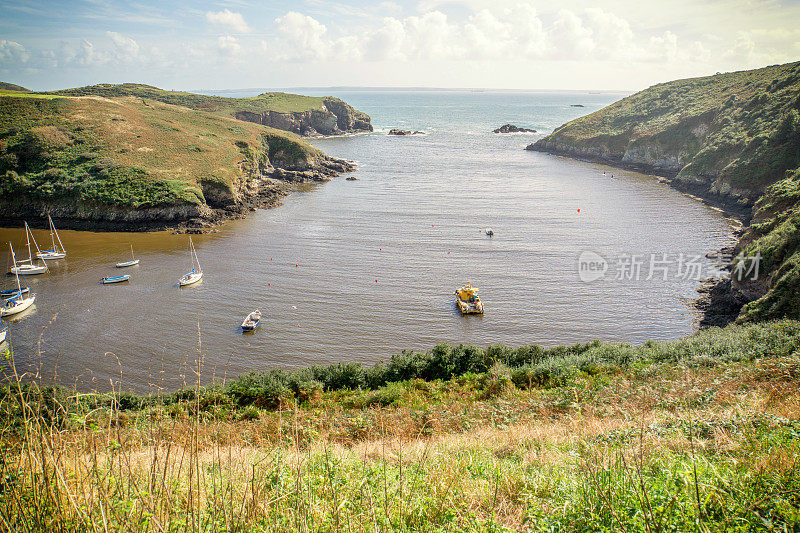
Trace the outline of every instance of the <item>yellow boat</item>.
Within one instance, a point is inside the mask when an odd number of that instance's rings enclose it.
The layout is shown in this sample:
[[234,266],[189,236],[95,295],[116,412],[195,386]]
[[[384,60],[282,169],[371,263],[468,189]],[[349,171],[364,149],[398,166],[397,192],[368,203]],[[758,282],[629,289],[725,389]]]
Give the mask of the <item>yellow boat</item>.
[[479,289],[476,287],[472,287],[469,282],[465,286],[455,291],[456,298],[456,302],[462,314],[483,314],[484,310],[483,304],[477,294]]

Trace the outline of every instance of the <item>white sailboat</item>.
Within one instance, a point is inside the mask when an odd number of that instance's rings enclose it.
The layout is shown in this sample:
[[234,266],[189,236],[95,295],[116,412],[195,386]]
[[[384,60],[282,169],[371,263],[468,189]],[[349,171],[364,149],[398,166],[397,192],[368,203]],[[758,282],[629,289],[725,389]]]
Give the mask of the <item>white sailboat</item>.
[[12,274],[34,275],[43,273],[48,271],[48,268],[43,258],[42,260],[43,265],[38,265],[34,263],[31,247],[31,241],[32,239],[37,251],[37,256],[41,253],[29,227],[26,221],[25,223],[26,235],[29,258],[18,262],[14,258],[14,265],[11,269]]
[[[51,260],[65,258],[67,253],[58,234],[51,217],[48,212],[48,217],[50,228],[50,232],[52,243],[52,249],[41,251],[37,253],[37,257],[43,260]],[[55,245],[57,241],[58,245]]]
[[[0,317],[17,314],[29,308],[34,302],[37,294],[33,293],[26,296],[22,291],[21,285],[19,279],[19,273],[15,272],[16,277],[18,292],[16,295],[8,299],[4,300],[0,307]],[[11,250],[12,257],[16,264],[15,255],[11,243],[9,243]]]
[[202,279],[203,273],[199,263],[199,261],[191,236],[189,237],[190,253],[192,261],[192,270],[179,279],[179,286],[185,286],[196,283]]
[[131,243],[131,259],[130,261],[120,262],[116,263],[116,268],[121,268],[133,266],[139,264],[139,259],[135,259],[134,257],[132,245]]

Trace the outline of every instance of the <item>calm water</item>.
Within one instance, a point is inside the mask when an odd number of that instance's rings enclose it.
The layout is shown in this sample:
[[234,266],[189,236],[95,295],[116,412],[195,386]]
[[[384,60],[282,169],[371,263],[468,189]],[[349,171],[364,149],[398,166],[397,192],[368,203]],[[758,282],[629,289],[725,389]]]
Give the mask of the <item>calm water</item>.
[[[336,180],[295,193],[281,207],[224,225],[219,233],[195,238],[205,277],[199,285],[179,290],[176,281],[190,266],[186,235],[60,232],[70,256],[53,265],[51,273],[29,279],[38,297],[34,308],[9,325],[16,359],[66,383],[94,384],[102,388],[121,373],[125,386],[146,390],[149,383],[169,387],[196,380],[192,370],[202,352],[204,380],[252,370],[356,360],[367,363],[385,359],[405,348],[425,350],[440,342],[485,344],[554,344],[598,339],[638,343],[650,339],[672,339],[691,332],[696,318],[686,301],[696,296],[697,281],[675,277],[633,280],[582,282],[577,273],[577,255],[588,249],[611,260],[625,254],[705,254],[730,240],[731,225],[717,212],[645,176],[522,150],[539,135],[497,135],[486,132],[507,122],[544,131],[620,98],[619,94],[353,91],[336,94],[372,116],[377,133],[313,141],[326,153],[358,162],[357,181]],[[453,290],[468,280],[479,286],[487,310],[484,316],[461,317],[453,304]],[[99,286],[101,276],[120,273],[112,265],[127,258],[131,243],[142,265],[126,270],[133,278],[125,285]],[[245,315],[258,306],[266,313],[256,334],[242,335],[238,327]],[[25,238],[21,229],[1,229],[0,242],[12,240],[21,253]],[[425,136],[395,137],[384,134],[391,127],[426,130]],[[49,240],[47,232],[35,231],[40,244]],[[492,227],[496,236],[490,239],[479,230]]]

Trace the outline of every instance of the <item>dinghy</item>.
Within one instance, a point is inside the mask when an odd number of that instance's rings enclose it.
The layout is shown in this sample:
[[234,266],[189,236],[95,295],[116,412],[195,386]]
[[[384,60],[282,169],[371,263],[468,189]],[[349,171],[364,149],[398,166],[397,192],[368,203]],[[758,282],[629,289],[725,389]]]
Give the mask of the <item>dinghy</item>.
[[[25,296],[22,290],[19,279],[19,272],[15,273],[16,277],[18,293],[14,296],[3,301],[2,305],[0,305],[0,317],[17,314],[29,308],[34,302],[36,298],[36,294],[30,294],[29,296]],[[11,250],[12,258],[15,262],[15,255],[13,250],[13,246],[9,243]]]
[[50,232],[52,243],[52,249],[41,251],[37,253],[37,257],[43,260],[52,260],[66,258],[67,253],[62,243],[51,217],[48,212],[48,217],[50,228]]
[[42,258],[43,265],[38,265],[34,263],[31,247],[31,239],[35,245],[38,253],[41,253],[29,227],[26,221],[25,223],[26,235],[29,258],[18,263],[15,259],[14,261],[14,265],[11,270],[12,275],[13,274],[34,275],[43,273],[49,270],[45,262]]
[[131,244],[131,255],[132,259],[129,261],[116,263],[116,268],[121,268],[133,266],[139,264],[139,260],[134,258],[133,249]]
[[196,283],[202,279],[203,273],[199,263],[193,241],[189,236],[190,254],[192,261],[192,270],[179,279],[179,286],[187,286]]
[[257,309],[248,315],[241,325],[242,331],[252,331],[257,328],[260,324],[261,318],[262,316],[260,310]]
[[101,284],[111,284],[124,282],[130,280],[130,275],[121,275],[117,276],[108,276],[101,279]]

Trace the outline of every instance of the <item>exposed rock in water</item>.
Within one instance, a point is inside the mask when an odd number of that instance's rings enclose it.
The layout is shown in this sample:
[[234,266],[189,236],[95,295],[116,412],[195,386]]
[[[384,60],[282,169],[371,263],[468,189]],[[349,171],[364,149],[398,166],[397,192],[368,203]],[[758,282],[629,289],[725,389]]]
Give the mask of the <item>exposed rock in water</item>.
[[532,133],[536,133],[536,130],[517,126],[512,124],[506,124],[494,130],[493,129],[493,133],[525,133],[523,132]]
[[391,135],[395,135],[399,136],[410,135],[424,134],[424,132],[422,131],[416,130],[416,131],[397,129],[391,129],[388,134]]
[[359,179],[354,176],[350,176],[345,179],[348,181],[355,181]]
[[260,124],[277,129],[288,131],[304,136],[324,136],[373,131],[370,116],[356,109],[338,98],[328,97],[323,100],[323,107],[307,111],[286,113],[271,111],[259,113],[248,111],[238,111],[233,115],[237,119]]
[[570,107],[574,107],[581,108],[585,107],[584,105],[580,104],[571,104]]

